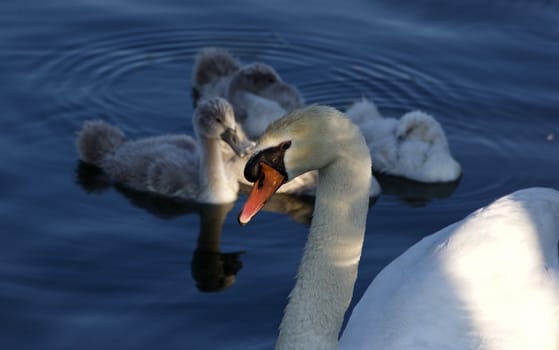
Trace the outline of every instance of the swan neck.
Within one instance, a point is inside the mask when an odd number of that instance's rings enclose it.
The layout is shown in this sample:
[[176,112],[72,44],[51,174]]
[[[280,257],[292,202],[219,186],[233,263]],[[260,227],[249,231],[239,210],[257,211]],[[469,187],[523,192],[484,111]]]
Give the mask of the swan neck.
[[371,177],[370,169],[354,159],[341,157],[319,171],[319,179],[313,219],[298,274],[296,284],[290,295],[290,299],[282,321],[276,349],[337,349],[338,337],[345,313],[351,300],[363,243],[369,197],[368,196]]

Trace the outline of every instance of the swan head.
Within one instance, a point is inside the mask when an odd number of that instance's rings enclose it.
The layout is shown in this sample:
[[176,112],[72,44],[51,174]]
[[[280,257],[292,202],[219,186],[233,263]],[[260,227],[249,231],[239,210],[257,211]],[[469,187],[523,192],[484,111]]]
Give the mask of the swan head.
[[239,93],[246,92],[252,93],[268,99],[273,100],[280,104],[283,109],[290,111],[296,108],[303,106],[302,98],[297,89],[293,86],[284,82],[276,71],[271,66],[260,63],[255,63],[244,66],[235,73],[231,81],[229,89],[229,99],[235,101],[235,95]]
[[244,175],[247,180],[254,183],[252,191],[238,219],[241,225],[247,224],[258,212],[282,184],[308,171],[318,169],[320,179],[320,171],[333,163],[336,159],[347,155],[353,159],[353,155],[359,154],[358,159],[362,160],[363,169],[370,173],[371,166],[368,148],[360,131],[347,117],[332,107],[313,105],[292,112],[271,124],[260,138],[253,154],[245,166]]
[[193,124],[198,137],[210,139],[220,139],[226,142],[233,150],[238,155],[242,157],[246,154],[250,145],[246,143],[235,120],[233,109],[229,102],[222,98],[216,97],[201,102],[196,109],[193,116]]

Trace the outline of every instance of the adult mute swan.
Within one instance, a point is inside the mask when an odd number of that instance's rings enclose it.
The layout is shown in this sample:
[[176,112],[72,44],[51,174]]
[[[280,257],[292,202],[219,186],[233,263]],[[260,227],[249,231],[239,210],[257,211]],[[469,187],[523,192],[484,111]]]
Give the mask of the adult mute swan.
[[363,243],[366,220],[371,161],[367,145],[357,126],[335,109],[319,106],[312,106],[294,112],[273,124],[261,138],[256,152],[247,163],[244,175],[255,185],[239,216],[239,223],[247,224],[271,195],[286,180],[312,169],[319,169],[319,179],[313,219],[295,285],[291,292],[280,328],[276,349],[351,349],[415,350],[420,349],[468,349],[485,350],[522,349],[557,350],[559,346],[559,274],[558,249],[559,233],[559,192],[551,189],[536,188],[515,192],[426,238],[413,246],[388,266],[376,277],[354,309],[338,345],[338,337],[345,313],[351,300]]
[[239,155],[243,155],[245,151],[242,139],[239,135],[232,108],[228,102],[221,98],[214,98],[200,103],[193,115],[193,122],[197,140],[185,134],[155,136],[128,142],[123,132],[118,128],[102,121],[86,121],[79,132],[76,141],[77,150],[82,161],[99,166],[117,183],[136,190],[153,192],[164,195],[206,203],[225,203],[232,202],[237,198],[239,187],[237,179],[229,174],[239,161],[237,157],[224,159],[222,139]]
[[269,65],[262,63],[252,63],[244,66],[226,50],[217,48],[204,48],[196,56],[193,74],[193,93],[194,99],[218,96],[226,98],[230,101],[234,108],[236,118],[241,124],[248,137],[255,139],[259,137],[271,122],[278,119],[291,110],[303,106],[304,100],[295,87],[283,81],[279,74]]
[[407,113],[399,119],[382,117],[375,104],[367,99],[363,99],[351,105],[346,111],[346,115],[356,123],[361,128],[371,153],[373,169],[378,172],[401,176],[409,179],[427,183],[442,182],[449,182],[457,180],[461,174],[461,167],[451,154],[445,134],[440,124],[431,115],[417,110]]

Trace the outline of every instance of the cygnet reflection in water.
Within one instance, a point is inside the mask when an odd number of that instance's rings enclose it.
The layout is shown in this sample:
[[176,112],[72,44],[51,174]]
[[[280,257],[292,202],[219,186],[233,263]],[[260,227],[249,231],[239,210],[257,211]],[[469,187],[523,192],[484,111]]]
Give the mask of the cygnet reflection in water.
[[412,207],[423,207],[435,199],[441,199],[450,197],[458,187],[462,178],[461,176],[456,180],[451,182],[429,183],[418,182],[401,177],[392,175],[374,173],[383,189],[383,195],[395,196],[404,203]]
[[[223,224],[234,203],[218,204],[205,204],[174,199],[146,192],[132,190],[115,184],[114,188],[122,194],[135,206],[143,209],[151,214],[164,219],[172,219],[183,215],[198,214],[200,218],[199,232],[196,247],[192,255],[191,264],[191,274],[196,283],[197,288],[202,292],[220,292],[230,287],[236,282],[236,277],[243,265],[240,257],[245,251],[222,252],[220,248],[222,230]],[[100,193],[111,187],[112,181],[100,168],[80,161],[77,168],[77,182],[89,193]]]

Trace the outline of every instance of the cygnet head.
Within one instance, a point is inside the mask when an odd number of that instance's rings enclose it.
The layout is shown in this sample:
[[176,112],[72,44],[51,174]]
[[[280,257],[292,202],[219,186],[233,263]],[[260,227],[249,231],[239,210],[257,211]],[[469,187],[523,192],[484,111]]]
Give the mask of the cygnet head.
[[235,73],[232,79],[229,90],[229,96],[233,101],[235,93],[246,91],[278,102],[285,110],[290,111],[303,105],[302,99],[296,88],[284,82],[279,75],[271,66],[260,63],[255,63],[243,67]]
[[247,147],[244,143],[236,122],[232,106],[223,98],[216,97],[211,99],[205,100],[200,103],[196,109],[193,116],[193,123],[195,131],[199,138],[212,139],[220,139],[226,142],[235,152],[238,156],[244,156],[247,151]]

